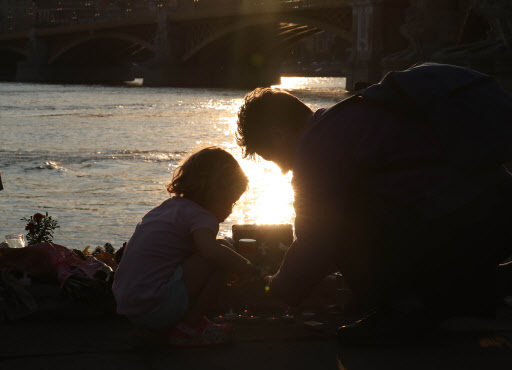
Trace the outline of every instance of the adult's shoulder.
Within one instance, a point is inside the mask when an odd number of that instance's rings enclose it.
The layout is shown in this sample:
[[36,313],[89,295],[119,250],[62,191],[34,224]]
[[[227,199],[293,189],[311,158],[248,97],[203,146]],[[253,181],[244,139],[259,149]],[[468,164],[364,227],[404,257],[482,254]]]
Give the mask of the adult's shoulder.
[[370,107],[362,98],[355,96],[338,103],[327,109],[321,109],[315,112],[312,118],[310,125],[299,139],[296,150],[297,156],[306,155],[311,155],[312,152],[324,152],[330,150],[337,152],[347,149],[353,145],[359,140],[365,136],[367,131],[371,129],[376,125],[381,114],[374,107]]
[[334,132],[342,131],[352,129],[361,129],[370,124],[379,116],[381,109],[369,104],[361,96],[353,96],[325,109],[320,109],[315,112],[312,118],[310,126],[303,136],[304,137],[312,136],[322,134],[330,135]]
[[407,126],[407,117],[383,107],[369,103],[360,97],[356,96],[337,104],[315,116],[311,124],[298,141],[295,154],[294,174],[304,173],[306,177],[313,172],[329,176],[335,172],[339,172],[341,176],[353,175],[371,166],[379,156],[380,150],[385,142],[393,141],[393,136]]
[[321,108],[315,112],[312,119],[313,123],[316,123],[324,121],[328,121],[336,118],[342,115],[349,113],[353,109],[365,103],[360,95],[354,95],[345,99],[344,99],[328,108]]

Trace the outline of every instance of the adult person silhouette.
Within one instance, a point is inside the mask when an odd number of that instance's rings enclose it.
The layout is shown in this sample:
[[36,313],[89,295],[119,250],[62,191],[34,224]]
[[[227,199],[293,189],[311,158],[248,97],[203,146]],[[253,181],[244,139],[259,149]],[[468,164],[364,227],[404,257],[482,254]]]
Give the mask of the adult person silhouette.
[[329,273],[340,270],[349,285],[361,313],[361,320],[338,328],[338,338],[347,343],[375,343],[412,340],[423,336],[433,324],[453,315],[493,315],[497,301],[496,276],[502,269],[497,267],[510,255],[512,247],[507,235],[512,211],[512,177],[502,164],[512,158],[512,98],[489,77],[468,69],[448,65],[422,64],[405,71],[390,73],[378,84],[327,109],[312,110],[296,97],[284,91],[261,87],[247,94],[238,114],[237,141],[247,157],[259,156],[278,165],[284,174],[293,169],[293,179],[296,239],[288,251],[278,272],[267,280],[271,291],[292,305],[298,304]]

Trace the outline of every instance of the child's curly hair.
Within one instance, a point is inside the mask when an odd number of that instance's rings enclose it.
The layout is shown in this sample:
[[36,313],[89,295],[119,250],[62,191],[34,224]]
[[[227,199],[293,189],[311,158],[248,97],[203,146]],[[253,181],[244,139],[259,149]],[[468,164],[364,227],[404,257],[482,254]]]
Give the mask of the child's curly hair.
[[230,153],[218,147],[212,146],[200,150],[193,153],[183,160],[182,164],[175,170],[171,182],[165,187],[171,196],[175,196],[187,198],[208,209],[211,204],[216,200],[221,199],[234,204],[246,190],[248,185],[248,180],[245,174],[236,160]]

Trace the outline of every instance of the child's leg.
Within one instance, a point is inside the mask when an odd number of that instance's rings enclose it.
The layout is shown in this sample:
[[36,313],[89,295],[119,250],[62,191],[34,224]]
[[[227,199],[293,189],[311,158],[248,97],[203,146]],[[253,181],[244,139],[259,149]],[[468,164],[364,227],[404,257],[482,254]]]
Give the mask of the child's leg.
[[182,320],[185,324],[194,325],[201,321],[203,316],[216,302],[222,289],[226,286],[227,279],[226,272],[214,268],[211,262],[207,260],[203,257],[196,253],[183,262],[183,279],[187,290],[189,301],[189,308],[187,313]]

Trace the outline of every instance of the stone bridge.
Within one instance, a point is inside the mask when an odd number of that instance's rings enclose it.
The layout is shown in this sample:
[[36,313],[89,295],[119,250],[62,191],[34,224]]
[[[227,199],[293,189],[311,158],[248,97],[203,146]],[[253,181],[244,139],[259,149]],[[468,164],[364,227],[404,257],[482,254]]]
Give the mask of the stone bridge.
[[[34,24],[27,30],[0,35],[0,78],[23,81],[90,83],[115,83],[142,77],[146,86],[237,86],[250,87],[274,84],[279,81],[279,63],[286,50],[299,40],[324,31],[336,34],[350,46],[351,54],[346,70],[348,89],[356,82],[372,83],[378,81],[386,70],[405,67],[421,60],[453,61],[474,67],[461,52],[476,44],[510,55],[512,28],[505,12],[510,10],[506,0],[296,0],[183,0],[173,6],[163,6],[152,11],[138,12],[113,19],[81,19],[77,24]],[[479,67],[486,72],[499,72],[485,64]],[[496,58],[491,55],[488,60],[496,62]]]
[[[238,86],[251,87],[276,83],[279,79],[279,64],[284,51],[303,38],[326,31],[333,33],[355,47],[352,52],[355,70],[349,73],[350,85],[353,80],[374,81],[380,77],[381,71],[374,68],[383,54],[398,50],[406,45],[398,31],[404,16],[406,0],[298,0],[286,1],[270,0],[240,0],[208,1],[202,0],[173,8],[163,7],[155,11],[109,20],[82,20],[77,24],[54,25],[50,24],[38,24],[25,31],[0,35],[0,65],[4,78],[24,81],[91,83],[113,83],[143,77],[145,85],[190,86]],[[389,21],[385,27],[384,17]]]

